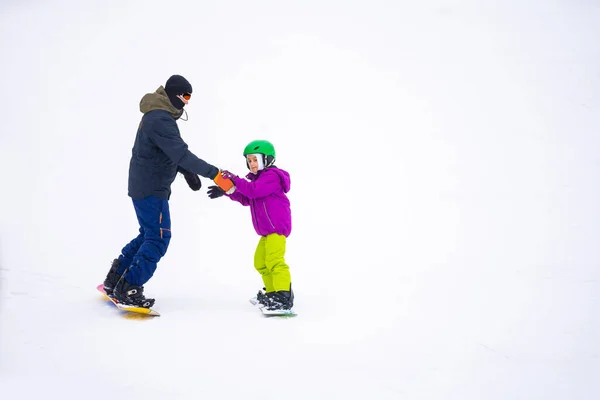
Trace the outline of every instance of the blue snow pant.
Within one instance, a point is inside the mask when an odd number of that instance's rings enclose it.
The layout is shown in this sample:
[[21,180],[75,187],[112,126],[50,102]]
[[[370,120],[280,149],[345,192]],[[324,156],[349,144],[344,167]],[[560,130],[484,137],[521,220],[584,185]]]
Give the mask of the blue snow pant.
[[142,286],[153,276],[159,261],[166,253],[171,237],[171,224],[168,200],[151,196],[136,200],[132,200],[139,224],[139,235],[123,248],[119,257],[120,265],[117,273],[121,276],[127,269],[126,279],[131,285]]

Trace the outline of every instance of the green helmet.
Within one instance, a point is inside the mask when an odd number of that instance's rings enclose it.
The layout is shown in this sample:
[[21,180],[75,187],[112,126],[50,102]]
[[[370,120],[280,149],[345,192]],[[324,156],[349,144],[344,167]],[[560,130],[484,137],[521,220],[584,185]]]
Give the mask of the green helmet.
[[270,166],[274,164],[276,155],[275,149],[272,143],[268,141],[264,140],[254,140],[247,145],[244,150],[243,155],[245,157],[250,154],[263,154],[263,161],[265,168]]

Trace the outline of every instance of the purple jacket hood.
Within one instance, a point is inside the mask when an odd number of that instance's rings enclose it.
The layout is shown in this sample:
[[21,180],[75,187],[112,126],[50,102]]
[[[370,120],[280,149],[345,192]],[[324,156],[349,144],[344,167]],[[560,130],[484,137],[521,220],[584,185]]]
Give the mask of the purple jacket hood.
[[262,175],[266,173],[269,174],[275,172],[279,177],[281,181],[282,186],[284,193],[288,193],[290,189],[291,183],[290,175],[287,171],[280,169],[276,167],[272,167],[259,171],[256,175],[252,173],[247,174],[246,177],[251,182],[255,181]]

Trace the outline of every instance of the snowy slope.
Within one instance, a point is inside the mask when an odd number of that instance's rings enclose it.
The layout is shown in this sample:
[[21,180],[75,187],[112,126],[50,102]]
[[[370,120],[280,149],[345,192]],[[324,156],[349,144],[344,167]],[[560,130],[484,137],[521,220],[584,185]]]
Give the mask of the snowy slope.
[[[481,1],[363,2],[310,1],[182,2],[168,6],[149,1],[94,3],[63,1],[0,4],[1,169],[0,226],[0,397],[15,399],[103,399],[112,396],[134,399],[596,399],[600,394],[600,336],[599,199],[600,57],[596,44],[600,31],[600,9],[592,2]],[[298,317],[287,319],[264,318],[247,301],[262,285],[251,264],[257,238],[247,210],[225,199],[208,200],[205,185],[200,192],[190,192],[181,176],[174,182],[171,203],[173,240],[146,292],[156,298],[160,318],[140,319],[121,315],[94,291],[123,245],[137,234],[136,218],[126,193],[129,156],[139,118],[138,101],[175,73],[186,76],[194,87],[188,121],[178,124],[193,153],[218,166],[244,175],[243,147],[252,139],[267,138],[277,145],[278,165],[291,173],[294,228],[288,242],[287,262],[291,265]]]

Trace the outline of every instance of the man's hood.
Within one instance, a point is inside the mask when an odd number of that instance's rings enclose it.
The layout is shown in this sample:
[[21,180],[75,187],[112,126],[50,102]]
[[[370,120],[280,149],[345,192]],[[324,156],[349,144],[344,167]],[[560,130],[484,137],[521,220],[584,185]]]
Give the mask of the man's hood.
[[179,110],[173,106],[169,99],[167,94],[163,86],[161,86],[153,93],[149,93],[143,96],[140,102],[140,111],[145,114],[151,111],[156,110],[162,110],[166,111],[176,120],[180,118],[183,113],[183,109]]

